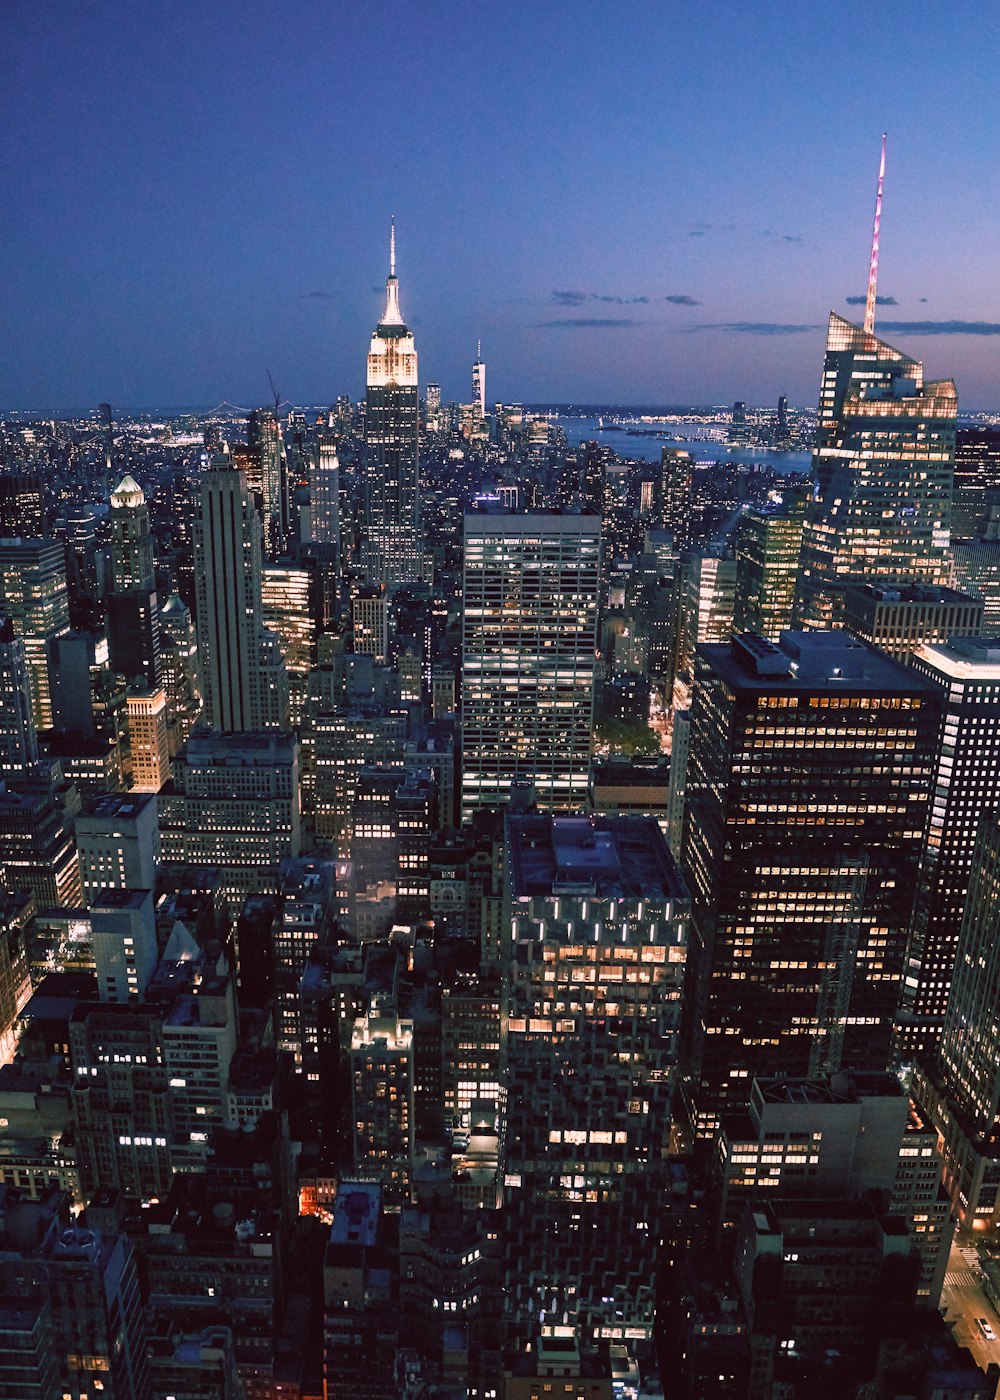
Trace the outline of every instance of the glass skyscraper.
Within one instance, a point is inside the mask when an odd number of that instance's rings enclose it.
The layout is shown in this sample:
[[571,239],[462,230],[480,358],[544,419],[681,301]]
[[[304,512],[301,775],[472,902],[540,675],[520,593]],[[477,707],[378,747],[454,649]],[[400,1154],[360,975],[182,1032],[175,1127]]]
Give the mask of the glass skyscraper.
[[823,628],[842,624],[845,588],[876,578],[901,582],[944,584],[950,580],[949,548],[957,399],[954,381],[924,382],[922,365],[838,315],[831,312],[818,413],[818,437],[814,460],[814,493],[804,529],[797,604],[798,616],[807,628]]
[[462,820],[481,808],[496,808],[507,801],[512,782],[533,783],[539,807],[562,810],[582,809],[588,792],[593,714],[600,550],[600,518],[593,516],[534,513],[514,516],[487,510],[465,516],[461,718],[463,739]]
[[721,1110],[745,1108],[754,1075],[831,1073],[842,1067],[883,1070],[888,1062],[900,993],[918,863],[931,789],[941,698],[935,687],[909,669],[844,633],[784,633],[780,649],[753,635],[699,647],[692,706],[683,856],[692,898],[692,936],[685,993],[684,1070],[692,1124],[701,1138],[710,1137]]

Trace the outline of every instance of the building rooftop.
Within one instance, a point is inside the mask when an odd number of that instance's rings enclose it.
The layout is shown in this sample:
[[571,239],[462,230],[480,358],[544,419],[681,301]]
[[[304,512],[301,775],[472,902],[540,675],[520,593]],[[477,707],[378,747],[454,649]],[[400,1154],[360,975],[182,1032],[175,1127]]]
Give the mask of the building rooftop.
[[744,634],[727,643],[702,643],[697,646],[697,656],[736,692],[748,696],[766,693],[798,692],[876,693],[905,695],[934,694],[933,686],[908,667],[846,632],[785,632],[778,647],[755,634]]
[[967,594],[948,587],[935,585],[912,585],[888,582],[873,582],[853,586],[847,589],[846,596],[870,601],[874,603],[915,603],[941,605],[963,605],[976,606],[980,601]]
[[101,794],[88,802],[77,820],[97,819],[108,820],[119,818],[131,821],[152,803],[155,805],[155,794],[123,793]]
[[381,1206],[381,1187],[375,1183],[346,1181],[340,1183],[334,1207],[334,1214],[329,1243],[335,1245],[349,1245],[373,1247],[376,1243]]
[[954,637],[945,643],[924,644],[914,649],[914,658],[956,681],[971,680],[1000,681],[1000,635],[979,635],[970,637]]
[[141,910],[152,898],[152,891],[137,889],[110,889],[102,889],[91,905],[92,912],[104,909],[123,910],[121,909]]
[[676,900],[686,898],[686,890],[660,828],[653,818],[602,816],[561,817],[536,815],[508,817],[508,860],[513,894],[518,897],[588,891],[601,898],[648,898]]

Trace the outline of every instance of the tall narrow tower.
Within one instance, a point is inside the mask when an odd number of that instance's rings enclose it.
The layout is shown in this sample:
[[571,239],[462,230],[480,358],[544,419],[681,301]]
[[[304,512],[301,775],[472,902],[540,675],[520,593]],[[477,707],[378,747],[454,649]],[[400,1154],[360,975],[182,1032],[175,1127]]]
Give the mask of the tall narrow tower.
[[902,583],[945,584],[950,574],[949,550],[957,401],[954,381],[924,382],[922,365],[874,336],[874,327],[885,146],[883,139],[864,324],[857,327],[831,311],[818,414],[818,440],[813,462],[814,492],[805,527],[797,592],[797,612],[802,624],[811,629],[842,625],[845,589],[878,578]]
[[394,586],[421,577],[421,553],[418,450],[419,418],[417,359],[414,340],[401,315],[395,264],[395,236],[393,223],[390,244],[390,264],[384,313],[371,339],[367,363],[365,507],[362,543],[362,562],[370,582]]
[[288,675],[275,638],[263,625],[262,582],[262,535],[260,518],[241,471],[228,465],[225,458],[217,460],[203,477],[200,506],[194,529],[194,551],[199,653],[207,723],[215,730],[230,732],[289,727]]
[[160,673],[160,636],[153,547],[148,508],[142,490],[131,475],[126,474],[110,496],[111,550],[113,589],[107,597],[107,627],[111,668],[131,682],[140,676],[147,686],[158,686]]
[[481,355],[481,342],[477,342],[477,357],[472,366],[472,399],[475,412],[480,422],[484,421],[486,414],[486,367]]

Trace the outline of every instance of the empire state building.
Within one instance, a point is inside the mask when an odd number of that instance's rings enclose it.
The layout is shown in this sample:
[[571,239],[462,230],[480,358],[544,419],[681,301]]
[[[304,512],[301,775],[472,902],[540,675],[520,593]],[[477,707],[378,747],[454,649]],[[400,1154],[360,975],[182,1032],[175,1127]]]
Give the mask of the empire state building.
[[419,413],[417,359],[413,336],[404,322],[399,305],[399,286],[395,268],[395,239],[393,226],[390,245],[390,268],[386,286],[386,309],[372,337],[367,361],[365,499],[362,562],[370,582],[392,587],[421,578],[419,475]]

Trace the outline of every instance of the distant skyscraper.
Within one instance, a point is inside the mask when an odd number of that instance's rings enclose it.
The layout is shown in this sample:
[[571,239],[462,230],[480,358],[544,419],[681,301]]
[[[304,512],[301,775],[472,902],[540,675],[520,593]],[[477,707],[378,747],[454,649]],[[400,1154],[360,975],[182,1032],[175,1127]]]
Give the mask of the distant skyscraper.
[[733,622],[734,632],[755,632],[773,642],[778,642],[781,631],[791,626],[805,509],[800,497],[792,497],[787,504],[759,506],[747,511],[739,521],[736,543],[736,578]]
[[132,773],[132,787],[138,793],[157,793],[170,777],[170,759],[169,755],[166,694],[160,686],[154,689],[132,689],[127,697],[127,711]]
[[952,380],[924,383],[922,365],[831,311],[819,411],[818,441],[814,457],[814,493],[804,530],[797,605],[803,624],[814,629],[842,624],[845,588],[877,577],[891,582],[945,584],[950,572],[948,552],[957,397]]
[[38,749],[36,731],[32,717],[30,689],[23,641],[16,635],[10,618],[0,613],[0,779],[8,782],[21,776],[38,761]]
[[662,520],[664,528],[672,533],[676,550],[680,551],[690,548],[692,540],[693,476],[693,457],[684,450],[665,447],[661,451],[662,497]]
[[200,507],[193,531],[200,671],[208,725],[223,733],[287,727],[289,720],[288,675],[275,638],[263,625],[261,523],[241,470],[217,462],[203,475]]
[[148,509],[143,492],[131,475],[125,475],[112,493],[110,504],[112,582],[114,592],[123,592],[136,589],[151,590],[155,588],[154,556]]
[[365,515],[362,536],[362,559],[369,581],[393,585],[421,578],[421,549],[418,448],[419,430],[419,405],[416,352],[413,337],[403,320],[399,305],[399,286],[395,270],[395,243],[393,227],[385,311],[371,339],[367,365],[365,499]]
[[0,541],[0,607],[9,616],[16,634],[23,640],[29,676],[33,720],[38,729],[49,729],[53,723],[52,699],[49,676],[48,651],[50,642],[68,632],[70,624],[64,548],[55,540],[14,538]]
[[160,676],[160,624],[155,582],[154,558],[148,508],[142,490],[130,475],[125,475],[110,496],[112,589],[107,598],[107,627],[110,669],[132,682],[139,677],[146,686],[156,687]]
[[1000,642],[980,637],[956,637],[942,644],[916,646],[909,665],[941,693],[944,712],[935,765],[933,800],[924,841],[907,963],[899,1031],[900,1057],[911,1062],[915,1053],[932,1051],[940,1036],[951,987],[977,832],[987,813],[996,803],[1000,782]]
[[888,1062],[902,983],[915,883],[930,794],[941,701],[935,687],[909,669],[841,633],[786,633],[779,648],[749,634],[725,645],[701,645],[693,694],[683,853],[692,895],[693,927],[685,1005],[686,1083],[699,1136],[710,1137],[720,1110],[745,1107],[754,1075],[830,1073],[843,1066],[882,1070]]
[[1000,940],[996,937],[1000,911],[1000,814],[993,812],[981,821],[969,876],[969,885],[938,1056],[920,1063],[914,1085],[915,1096],[928,1109],[944,1142],[945,1182],[955,1205],[961,1228],[983,1230],[1000,1223],[1000,1017],[996,1012],[1000,998]]
[[462,813],[466,818],[479,808],[493,808],[507,801],[513,781],[533,783],[540,807],[561,810],[581,809],[585,803],[590,773],[600,554],[600,519],[594,516],[543,514],[510,515],[481,512],[465,516],[461,719],[463,736]]
[[284,546],[289,527],[289,498],[285,450],[279,421],[275,412],[268,409],[257,409],[250,413],[247,426],[249,458],[248,477],[261,492],[265,540],[269,555],[280,553]]
[[310,539],[317,544],[338,547],[340,536],[339,513],[339,463],[336,437],[329,433],[323,433],[310,461],[309,476],[309,489],[311,518]]
[[481,345],[477,342],[477,357],[472,366],[472,399],[474,410],[481,422],[486,417],[486,367],[481,356]]

